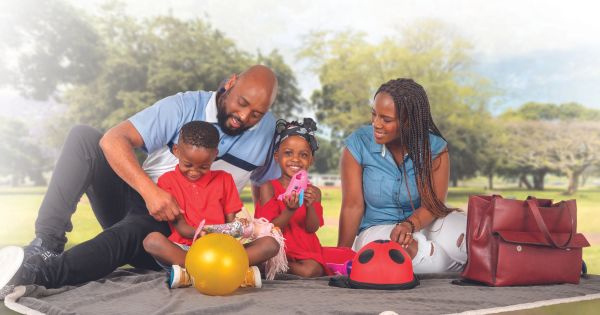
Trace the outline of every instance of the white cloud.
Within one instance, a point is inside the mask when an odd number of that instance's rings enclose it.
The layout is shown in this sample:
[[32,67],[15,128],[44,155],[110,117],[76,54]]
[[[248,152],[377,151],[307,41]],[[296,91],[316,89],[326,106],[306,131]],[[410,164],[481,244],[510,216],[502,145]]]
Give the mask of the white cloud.
[[[405,25],[421,18],[436,18],[454,25],[464,34],[474,41],[478,50],[488,55],[516,55],[539,50],[551,50],[588,44],[595,41],[599,45],[597,35],[600,31],[597,15],[600,5],[594,1],[573,0],[568,2],[560,1],[504,0],[500,1],[458,0],[451,1],[433,0],[410,1],[382,0],[291,1],[261,0],[246,1],[218,0],[195,1],[191,0],[168,1],[126,0],[129,13],[140,16],[172,13],[183,18],[208,17],[216,27],[222,30],[245,47],[252,50],[264,46],[270,48],[285,47],[312,29],[329,29],[338,30],[350,28],[366,32],[370,38],[379,38],[393,33],[397,25]],[[85,2],[72,1],[76,5],[89,9],[104,1],[93,0]]]

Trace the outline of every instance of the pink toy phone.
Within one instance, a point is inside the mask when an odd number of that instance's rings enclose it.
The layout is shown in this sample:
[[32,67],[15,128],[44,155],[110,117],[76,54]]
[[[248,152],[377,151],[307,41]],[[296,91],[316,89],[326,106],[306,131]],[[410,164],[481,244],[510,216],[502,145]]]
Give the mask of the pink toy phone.
[[303,202],[304,193],[309,183],[308,178],[308,174],[305,170],[301,170],[295,174],[292,178],[285,192],[281,194],[276,199],[282,201],[284,197],[288,196],[295,192],[299,194],[299,205],[302,206]]

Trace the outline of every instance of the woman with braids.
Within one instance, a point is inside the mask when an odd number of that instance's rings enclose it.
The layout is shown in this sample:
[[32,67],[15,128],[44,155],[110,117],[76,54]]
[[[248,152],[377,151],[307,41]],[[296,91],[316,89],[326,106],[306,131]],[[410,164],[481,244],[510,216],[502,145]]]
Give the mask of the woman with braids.
[[370,126],[361,127],[346,139],[341,162],[341,173],[343,198],[340,217],[338,246],[351,247],[357,251],[369,242],[380,239],[396,241],[404,247],[413,260],[413,266],[416,273],[424,273],[462,270],[467,258],[464,237],[466,226],[466,215],[444,205],[449,179],[449,157],[446,142],[433,121],[427,96],[423,87],[410,79],[395,79],[380,86],[375,95]]

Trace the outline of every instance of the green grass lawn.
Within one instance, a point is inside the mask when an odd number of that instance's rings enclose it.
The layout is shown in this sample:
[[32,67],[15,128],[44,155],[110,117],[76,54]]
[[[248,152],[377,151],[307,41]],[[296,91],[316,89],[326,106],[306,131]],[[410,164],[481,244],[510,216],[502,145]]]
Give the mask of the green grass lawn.
[[[40,187],[26,187],[24,188],[0,188],[0,221],[0,247],[8,245],[25,245],[32,239],[37,211],[46,188]],[[596,215],[600,212],[600,188],[587,188],[568,198],[576,198],[578,205],[578,230],[584,233],[592,243],[592,247],[584,249],[584,257],[590,273],[600,274],[600,216]],[[566,199],[567,197],[562,195],[562,190],[551,188],[544,191],[529,191],[511,188],[504,188],[491,191],[487,191],[482,188],[462,187],[449,189],[448,204],[466,210],[468,196],[474,194],[499,194],[505,197],[515,197],[521,199],[531,195],[541,198]],[[338,220],[341,201],[341,191],[337,188],[323,188],[322,193],[322,202],[324,209],[325,225],[317,233],[324,246],[335,246],[337,240]],[[99,232],[100,228],[85,197],[81,201],[72,219],[74,228],[72,232],[68,233],[68,247],[91,238]],[[249,190],[245,190],[242,195],[242,199],[250,213],[254,212]]]

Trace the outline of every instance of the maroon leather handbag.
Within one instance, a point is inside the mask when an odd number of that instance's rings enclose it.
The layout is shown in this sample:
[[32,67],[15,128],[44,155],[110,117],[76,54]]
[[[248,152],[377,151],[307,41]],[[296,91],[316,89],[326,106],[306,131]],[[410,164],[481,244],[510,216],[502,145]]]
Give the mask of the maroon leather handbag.
[[542,284],[579,283],[582,267],[582,248],[590,245],[582,234],[576,232],[576,200],[563,201],[553,204],[551,200],[529,197],[526,201],[507,199],[495,195],[493,196],[470,196],[468,205],[467,222],[467,244],[468,260],[462,275],[466,279],[494,286],[529,285]]

